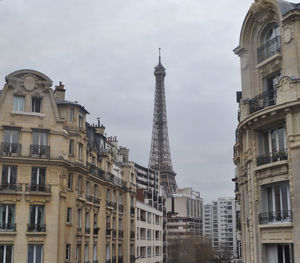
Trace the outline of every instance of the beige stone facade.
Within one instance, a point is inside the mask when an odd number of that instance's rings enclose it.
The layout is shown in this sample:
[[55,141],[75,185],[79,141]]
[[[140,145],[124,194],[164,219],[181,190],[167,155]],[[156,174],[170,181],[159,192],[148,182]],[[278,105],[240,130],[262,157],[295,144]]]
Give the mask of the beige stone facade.
[[234,147],[234,162],[237,167],[236,182],[236,193],[241,209],[240,214],[242,251],[244,262],[276,263],[281,262],[299,262],[300,254],[300,194],[299,190],[300,174],[300,53],[300,5],[277,0],[257,0],[252,5],[246,17],[242,26],[239,45],[234,51],[240,58],[241,64],[242,92],[237,92],[237,100],[239,104],[238,118],[239,122],[236,134],[236,143]]
[[135,262],[135,198],[136,194],[134,165],[128,160],[128,150],[123,147],[118,147],[116,138],[106,138],[103,124],[89,125],[86,121],[87,110],[76,102],[65,101],[65,88],[60,84],[53,92],[51,80],[42,73],[31,70],[21,70],[12,73],[6,77],[6,82],[0,96],[0,135],[1,141],[0,164],[2,172],[0,178],[0,256],[9,262],[42,262],[47,263],[60,262]]

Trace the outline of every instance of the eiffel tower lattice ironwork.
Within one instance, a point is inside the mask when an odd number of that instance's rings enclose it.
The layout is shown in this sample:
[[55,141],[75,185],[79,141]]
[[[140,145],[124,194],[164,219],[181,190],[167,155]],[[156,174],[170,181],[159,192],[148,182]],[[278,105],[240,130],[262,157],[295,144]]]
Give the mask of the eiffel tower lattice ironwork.
[[159,64],[155,67],[154,74],[156,79],[154,109],[153,118],[152,137],[150,154],[149,163],[149,167],[156,170],[160,172],[161,185],[165,195],[168,196],[171,194],[176,192],[177,188],[175,177],[175,173],[173,170],[170,151],[168,133],[167,118],[166,105],[165,90],[164,81],[166,74],[165,69],[161,63],[161,57],[159,51]]

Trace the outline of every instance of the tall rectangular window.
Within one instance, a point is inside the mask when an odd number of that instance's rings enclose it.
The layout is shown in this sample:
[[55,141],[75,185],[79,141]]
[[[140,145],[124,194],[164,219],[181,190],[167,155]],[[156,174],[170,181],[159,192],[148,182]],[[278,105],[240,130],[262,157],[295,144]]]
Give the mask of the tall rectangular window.
[[[0,204],[0,230],[8,230],[15,231],[15,205],[11,204]],[[0,262],[1,263],[1,260]]]
[[88,212],[86,212],[85,217],[85,228],[88,229],[90,228],[90,213]]
[[68,207],[67,210],[67,223],[69,223],[69,225],[72,221],[72,208]]
[[45,191],[46,175],[46,168],[38,167],[32,167],[31,180],[31,191]]
[[82,211],[83,210],[79,209],[77,211],[77,227],[80,228],[82,227]]
[[13,245],[7,245],[1,244],[0,247],[0,263],[12,263],[13,261]]
[[79,243],[76,247],[76,261],[77,263],[81,262],[81,246]]
[[5,130],[4,133],[4,142],[2,148],[2,152],[6,154],[15,154],[20,153],[19,140],[19,131],[17,130]]
[[79,160],[83,160],[83,155],[82,157],[83,149],[83,144],[82,143],[78,143],[78,158]]
[[82,176],[78,176],[77,185],[78,194],[81,195],[82,193],[82,180],[83,182]]
[[42,263],[43,261],[43,245],[28,245],[28,263]]
[[45,231],[44,218],[44,206],[42,205],[30,205],[29,223],[28,230],[30,231],[43,232]]
[[85,262],[88,262],[89,260],[89,246],[86,244],[84,248],[84,258]]
[[41,112],[41,103],[42,99],[41,98],[33,97],[32,100],[32,112],[37,112],[37,113]]
[[48,134],[45,132],[34,132],[32,133],[33,139],[33,144],[31,147],[31,154],[34,155],[46,156],[49,154],[48,149]]
[[96,262],[97,258],[97,244],[94,244],[93,247],[93,261]]
[[17,166],[3,165],[2,170],[2,185],[9,187],[13,187],[16,186],[17,180]]
[[69,141],[69,153],[70,155],[74,155],[74,141],[75,140],[71,139]]
[[14,100],[13,109],[15,112],[23,112],[24,110],[24,97],[22,96],[14,96]]
[[70,173],[68,175],[68,190],[72,190],[73,188],[73,175],[74,174]]
[[79,113],[78,120],[78,126],[79,128],[83,128],[83,116],[80,114]]
[[69,122],[72,123],[74,122],[74,108],[70,108],[69,111]]
[[70,244],[66,244],[66,253],[65,258],[66,260],[70,260],[71,258],[71,245]]

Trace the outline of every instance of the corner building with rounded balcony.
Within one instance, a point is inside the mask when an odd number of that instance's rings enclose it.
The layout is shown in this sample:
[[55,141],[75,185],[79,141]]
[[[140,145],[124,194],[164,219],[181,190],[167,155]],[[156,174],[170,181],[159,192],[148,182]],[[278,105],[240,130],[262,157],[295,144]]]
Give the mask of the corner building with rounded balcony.
[[86,122],[87,110],[78,103],[65,100],[65,90],[61,82],[53,92],[51,80],[42,73],[31,70],[21,70],[9,74],[0,95],[0,136],[1,140],[0,163],[0,241],[0,262],[10,263],[15,262],[40,263],[70,262],[83,263],[119,263],[128,262],[135,257],[135,239],[130,234],[130,229],[135,229],[135,166],[128,160],[129,150],[118,146],[116,137],[105,137],[105,127],[99,123],[91,125]]
[[239,105],[238,119],[239,123],[236,132],[236,142],[234,146],[234,162],[237,168],[236,176],[233,180],[236,185],[235,193],[241,208],[239,221],[241,228],[242,255],[245,263],[255,262],[264,263],[286,263],[299,262],[300,253],[300,108],[300,5],[279,0],[257,0],[251,6],[246,16],[242,26],[239,46],[233,51],[240,57],[241,69],[242,91],[237,92],[237,101]]

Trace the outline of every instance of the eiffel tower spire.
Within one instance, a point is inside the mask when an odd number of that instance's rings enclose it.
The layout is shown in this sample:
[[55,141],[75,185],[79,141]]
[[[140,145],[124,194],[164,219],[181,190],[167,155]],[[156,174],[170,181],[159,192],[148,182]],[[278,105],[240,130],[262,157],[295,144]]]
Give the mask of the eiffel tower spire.
[[153,118],[152,137],[150,154],[149,163],[149,167],[156,170],[160,171],[161,184],[165,195],[168,196],[171,194],[176,192],[177,186],[175,178],[175,173],[173,170],[170,151],[168,133],[167,118],[166,105],[165,92],[164,79],[166,75],[165,69],[161,63],[161,59],[160,48],[159,51],[159,64],[155,67],[154,74],[156,79],[154,109]]

